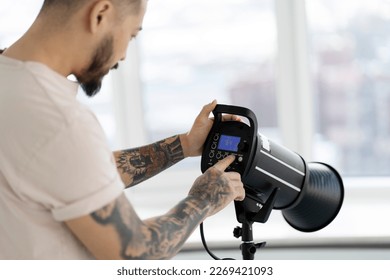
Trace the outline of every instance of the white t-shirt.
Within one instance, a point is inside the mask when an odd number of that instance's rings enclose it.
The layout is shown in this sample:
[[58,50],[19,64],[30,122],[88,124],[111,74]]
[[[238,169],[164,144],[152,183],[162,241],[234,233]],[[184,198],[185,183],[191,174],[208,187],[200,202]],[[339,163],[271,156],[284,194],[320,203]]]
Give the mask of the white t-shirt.
[[93,258],[62,222],[89,214],[114,200],[123,193],[124,185],[119,176],[113,156],[101,127],[93,113],[76,99],[78,85],[39,63],[33,62],[23,62],[0,55],[0,259],[88,259]]

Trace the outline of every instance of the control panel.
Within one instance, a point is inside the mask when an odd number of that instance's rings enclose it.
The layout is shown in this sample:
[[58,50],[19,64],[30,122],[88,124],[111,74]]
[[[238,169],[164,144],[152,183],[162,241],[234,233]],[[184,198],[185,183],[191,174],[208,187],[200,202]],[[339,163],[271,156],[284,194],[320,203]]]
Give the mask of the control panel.
[[234,162],[225,170],[230,171],[235,171],[243,175],[250,156],[250,148],[252,145],[252,133],[250,128],[246,123],[235,121],[227,121],[225,122],[221,122],[214,126],[209,135],[206,141],[202,157],[201,168],[202,172],[206,171],[210,167],[212,166],[220,160],[230,155],[234,155],[236,158]]

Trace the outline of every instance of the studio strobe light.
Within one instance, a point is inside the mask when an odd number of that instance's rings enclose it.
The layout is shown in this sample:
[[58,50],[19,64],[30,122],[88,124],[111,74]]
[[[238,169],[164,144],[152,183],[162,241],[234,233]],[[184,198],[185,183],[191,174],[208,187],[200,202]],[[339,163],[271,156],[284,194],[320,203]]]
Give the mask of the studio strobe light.
[[[310,232],[322,229],[332,222],[337,215],[342,205],[344,194],[343,182],[337,171],[329,165],[318,162],[307,162],[298,154],[282,146],[275,143],[259,133],[255,114],[247,108],[218,104],[213,112],[215,118],[213,126],[206,140],[201,161],[201,169],[203,173],[221,159],[231,154],[236,156],[235,162],[228,167],[227,171],[235,171],[241,174],[247,197],[241,202],[235,202],[236,216],[238,221],[243,224],[243,228],[235,233],[243,238],[243,244],[248,242],[252,233],[251,226],[253,222],[266,222],[272,209],[280,209],[286,221],[295,229],[306,232]],[[249,121],[249,125],[243,122],[231,121],[222,121],[222,115],[225,113],[244,117]],[[244,258],[253,258],[254,250],[254,244],[249,244],[250,257],[243,251]]]

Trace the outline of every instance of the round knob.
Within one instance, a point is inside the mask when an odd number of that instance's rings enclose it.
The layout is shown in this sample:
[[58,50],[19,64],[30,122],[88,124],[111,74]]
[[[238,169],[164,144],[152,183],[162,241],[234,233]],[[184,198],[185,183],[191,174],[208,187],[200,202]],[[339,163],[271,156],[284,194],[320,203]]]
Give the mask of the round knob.
[[234,237],[238,238],[242,236],[242,228],[240,227],[236,227],[235,229],[234,227],[233,233]]

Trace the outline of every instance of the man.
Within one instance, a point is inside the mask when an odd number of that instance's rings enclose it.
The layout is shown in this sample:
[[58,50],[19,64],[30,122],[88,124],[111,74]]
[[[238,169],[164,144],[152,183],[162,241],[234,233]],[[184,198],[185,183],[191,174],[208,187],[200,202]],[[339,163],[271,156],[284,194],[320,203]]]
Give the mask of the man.
[[[40,13],[30,29],[16,42],[0,55],[0,171],[0,259],[166,259],[175,255],[192,232],[205,218],[214,214],[234,200],[243,200],[245,193],[238,173],[224,171],[234,161],[234,157],[227,157],[196,179],[188,195],[165,215],[141,221],[122,190],[134,185],[158,173],[186,157],[200,156],[204,142],[212,124],[209,115],[215,106],[216,101],[204,106],[188,133],[174,136],[147,146],[111,153],[104,135],[94,115],[75,99],[79,83],[87,95],[92,96],[98,92],[103,78],[120,60],[124,60],[129,41],[136,36],[141,29],[147,0],[45,0]],[[78,83],[66,79],[70,75],[74,75]]]

